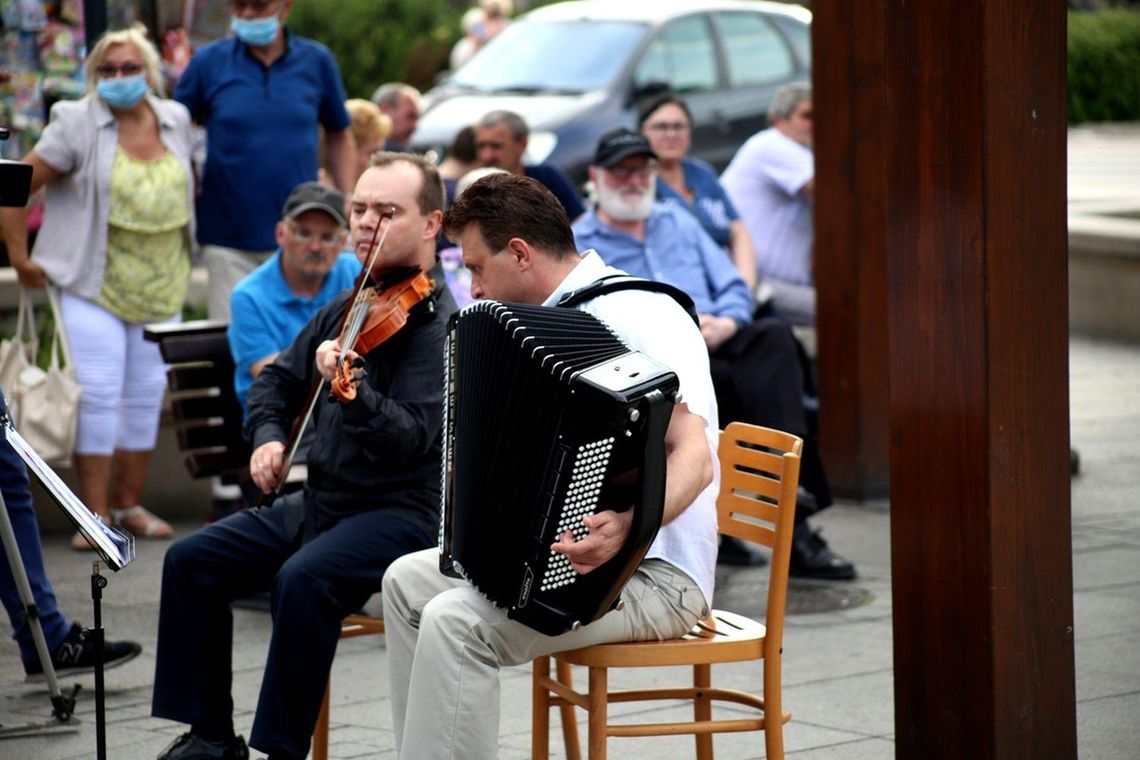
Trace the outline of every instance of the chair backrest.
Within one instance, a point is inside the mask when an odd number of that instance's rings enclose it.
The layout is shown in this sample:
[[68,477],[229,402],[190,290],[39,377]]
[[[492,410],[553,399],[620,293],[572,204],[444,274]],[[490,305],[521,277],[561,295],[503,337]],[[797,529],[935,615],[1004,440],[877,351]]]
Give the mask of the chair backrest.
[[172,393],[171,409],[176,424],[179,449],[186,453],[185,464],[191,476],[197,478],[218,476],[226,483],[239,482],[245,476],[250,454],[249,447],[242,435],[242,413],[234,388],[234,367],[226,334],[227,324],[221,321],[198,320],[177,324],[148,325],[143,332],[146,338],[158,344],[164,361],[170,365],[167,375],[169,389]]
[[765,647],[777,651],[781,644],[801,454],[803,442],[799,437],[779,431],[733,421],[721,433],[718,447],[721,481],[717,504],[719,530],[723,534],[759,543],[772,549],[772,554],[765,624],[767,628]]

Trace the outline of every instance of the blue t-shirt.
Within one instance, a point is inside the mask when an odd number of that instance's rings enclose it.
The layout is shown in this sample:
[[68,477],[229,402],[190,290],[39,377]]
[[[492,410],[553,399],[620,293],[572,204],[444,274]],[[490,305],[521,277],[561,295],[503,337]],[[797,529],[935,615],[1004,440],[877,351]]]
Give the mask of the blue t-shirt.
[[751,322],[753,308],[752,297],[746,284],[723,249],[719,248],[689,213],[672,204],[655,202],[647,220],[644,242],[611,227],[598,218],[593,208],[572,226],[578,250],[594,249],[608,265],[636,276],[670,284],[686,292],[693,300],[699,313],[732,318],[742,325]]
[[198,242],[252,251],[275,249],[274,230],[289,192],[300,183],[318,178],[318,123],[331,132],[343,131],[351,122],[344,105],[346,97],[337,64],[328,49],[319,43],[286,33],[286,52],[267,68],[252,56],[247,46],[234,36],[219,40],[198,49],[179,81],[173,96],[188,108],[193,119],[207,129],[207,152],[202,187],[197,202]]
[[524,166],[525,175],[541,183],[554,194],[566,211],[569,221],[573,222],[584,213],[585,209],[580,196],[569,177],[558,167],[546,164]]
[[354,254],[341,253],[317,295],[313,297],[296,296],[288,287],[281,270],[279,249],[273,256],[240,281],[235,287],[231,297],[231,321],[227,334],[235,366],[235,392],[245,414],[248,391],[254,379],[250,371],[253,364],[288,347],[312,317],[341,291],[352,287],[362,267]]
[[694,215],[714,241],[723,248],[729,249],[731,245],[731,223],[740,217],[711,166],[700,159],[686,157],[681,160],[685,185],[695,194],[692,204],[659,178],[656,183],[656,200],[675,204]]

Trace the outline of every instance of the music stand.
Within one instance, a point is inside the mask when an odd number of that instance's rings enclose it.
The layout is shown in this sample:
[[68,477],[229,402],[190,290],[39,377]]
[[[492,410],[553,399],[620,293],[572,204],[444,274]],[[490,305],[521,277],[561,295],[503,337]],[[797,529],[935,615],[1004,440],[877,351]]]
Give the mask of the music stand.
[[[112,570],[117,571],[129,564],[135,557],[134,537],[121,529],[107,526],[94,516],[71,490],[18,433],[7,415],[0,415],[0,426],[6,439],[53,500]],[[34,601],[5,506],[0,532],[31,624],[38,654],[52,694],[53,714],[60,723],[71,719],[77,687],[69,697],[60,693],[39,622]],[[85,631],[85,635],[93,636],[95,659],[95,687],[97,754],[98,760],[106,760],[106,740],[104,670],[104,634],[101,622],[101,597],[108,580],[100,572],[100,561],[94,561],[92,570],[91,591],[94,615],[92,628]]]

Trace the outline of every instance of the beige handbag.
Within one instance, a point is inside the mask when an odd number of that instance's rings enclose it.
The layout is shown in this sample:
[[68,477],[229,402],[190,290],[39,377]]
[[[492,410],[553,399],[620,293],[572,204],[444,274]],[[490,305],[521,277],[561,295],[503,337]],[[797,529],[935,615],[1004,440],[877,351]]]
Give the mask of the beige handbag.
[[82,390],[76,378],[66,337],[62,325],[57,291],[49,285],[47,292],[54,319],[49,365],[46,371],[32,363],[20,370],[16,377],[14,389],[5,388],[12,407],[17,410],[11,415],[17,429],[30,446],[47,462],[61,466],[70,464],[76,440],[79,402]]
[[19,375],[22,371],[35,365],[39,347],[32,300],[28,291],[21,285],[19,293],[16,330],[13,336],[0,342],[0,387],[7,398],[10,417],[14,424],[17,419],[17,411],[15,395]]

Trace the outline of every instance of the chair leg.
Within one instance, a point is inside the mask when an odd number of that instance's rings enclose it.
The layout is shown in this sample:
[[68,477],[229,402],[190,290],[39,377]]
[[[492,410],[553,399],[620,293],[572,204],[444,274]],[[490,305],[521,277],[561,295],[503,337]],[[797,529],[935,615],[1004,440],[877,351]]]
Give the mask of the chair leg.
[[532,666],[532,760],[549,760],[549,713],[550,707],[549,692],[547,688],[541,684],[540,679],[549,677],[550,656],[541,656],[534,659]]
[[331,678],[328,682],[312,738],[311,760],[328,760],[329,719]]
[[598,667],[589,667],[589,695],[588,699],[589,709],[589,760],[606,760],[606,733],[608,718],[607,712],[608,692],[608,672],[606,668]]
[[[711,686],[711,664],[698,664],[693,666],[693,681],[697,694],[694,698],[694,719],[698,721],[707,721],[712,719],[712,703],[706,691],[701,691]],[[695,734],[697,760],[713,760],[713,738],[711,734]]]
[[783,729],[783,716],[781,682],[781,663],[778,654],[764,659],[764,696],[765,756],[771,760],[784,760]]
[[[581,760],[581,751],[574,707],[572,704],[564,704],[559,707],[563,733],[564,744],[567,760]],[[573,687],[573,677],[571,664],[556,660],[557,680],[569,688]]]

